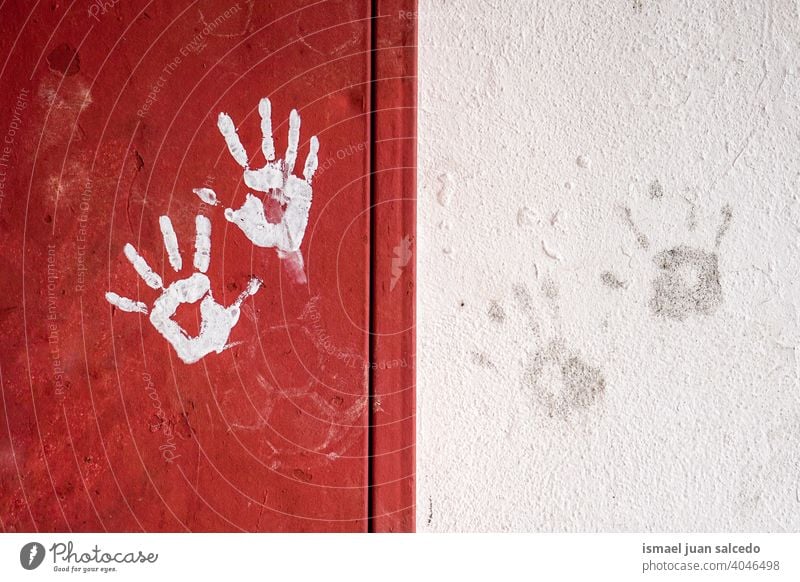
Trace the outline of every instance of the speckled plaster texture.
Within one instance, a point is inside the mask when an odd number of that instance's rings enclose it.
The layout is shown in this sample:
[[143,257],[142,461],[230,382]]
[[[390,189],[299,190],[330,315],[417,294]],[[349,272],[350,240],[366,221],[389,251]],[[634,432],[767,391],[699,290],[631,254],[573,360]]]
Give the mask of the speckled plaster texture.
[[419,204],[419,310],[418,529],[426,531],[800,531],[800,384],[798,380],[800,233],[800,8],[797,2],[630,0],[570,2],[420,1]]

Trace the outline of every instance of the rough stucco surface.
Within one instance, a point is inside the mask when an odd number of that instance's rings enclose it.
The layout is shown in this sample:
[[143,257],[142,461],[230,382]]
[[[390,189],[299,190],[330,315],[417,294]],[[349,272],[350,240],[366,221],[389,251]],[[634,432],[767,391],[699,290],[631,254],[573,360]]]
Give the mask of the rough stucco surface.
[[420,531],[486,530],[499,531],[800,531],[800,394],[797,353],[798,339],[800,197],[800,9],[797,2],[622,0],[573,3],[423,0],[420,7],[419,200],[419,362],[418,527]]

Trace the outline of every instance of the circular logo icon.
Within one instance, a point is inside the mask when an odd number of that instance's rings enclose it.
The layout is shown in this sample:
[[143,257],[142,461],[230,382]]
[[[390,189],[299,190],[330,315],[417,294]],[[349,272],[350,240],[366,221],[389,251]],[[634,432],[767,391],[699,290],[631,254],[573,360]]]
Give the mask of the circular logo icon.
[[45,557],[45,549],[43,545],[37,542],[30,542],[23,546],[20,552],[20,562],[23,568],[27,570],[32,570],[41,565]]

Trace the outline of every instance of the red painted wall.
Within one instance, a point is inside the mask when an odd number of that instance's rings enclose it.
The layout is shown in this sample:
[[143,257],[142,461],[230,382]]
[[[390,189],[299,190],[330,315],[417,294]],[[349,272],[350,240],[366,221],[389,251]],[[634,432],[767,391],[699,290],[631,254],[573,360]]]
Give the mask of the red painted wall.
[[[404,531],[413,530],[413,259],[400,266],[403,292],[386,322],[376,309],[392,282],[392,257],[400,235],[413,243],[415,20],[404,6],[354,1],[231,2],[122,2],[0,5],[0,77],[2,81],[0,133],[0,329],[4,339],[0,361],[0,526],[6,531]],[[289,111],[296,107],[302,119],[298,165],[302,167],[312,134],[321,142],[310,219],[302,246],[307,282],[298,284],[272,249],[256,247],[223,216],[223,207],[240,205],[249,191],[216,126],[218,112],[229,112],[256,167],[261,165],[258,101],[269,96],[277,152],[286,149]],[[122,251],[131,242],[167,284],[190,273],[197,213],[212,222],[210,281],[215,299],[227,306],[255,275],[265,286],[242,304],[242,316],[228,339],[236,345],[187,366],[144,316],[115,309],[103,297],[109,290],[151,305],[159,293],[142,284]],[[373,115],[372,104],[387,101],[373,76],[388,69],[371,48],[382,38],[397,48],[391,62],[407,76],[396,91],[406,114],[384,119]],[[173,273],[162,245],[159,216],[171,217],[188,272]],[[199,327],[195,304],[181,309],[175,317],[191,333]],[[383,129],[405,140],[376,154],[374,134]],[[191,189],[212,186],[224,206],[204,206]],[[372,208],[375,197],[409,199],[379,217]],[[387,183],[374,180],[376,164],[398,165],[405,167]],[[406,359],[390,379],[375,364],[379,358]],[[393,329],[394,341],[376,344],[369,330]],[[375,452],[390,463],[375,465]]]

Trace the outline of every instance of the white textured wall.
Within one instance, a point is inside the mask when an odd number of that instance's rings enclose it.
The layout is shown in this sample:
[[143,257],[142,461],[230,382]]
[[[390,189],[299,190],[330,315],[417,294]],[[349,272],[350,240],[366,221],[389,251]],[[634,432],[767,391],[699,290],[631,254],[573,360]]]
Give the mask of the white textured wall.
[[418,527],[420,531],[486,530],[499,531],[716,531],[800,531],[800,386],[798,379],[800,228],[800,8],[795,0],[753,2],[741,0],[447,1],[420,0],[419,374]]

